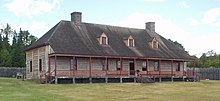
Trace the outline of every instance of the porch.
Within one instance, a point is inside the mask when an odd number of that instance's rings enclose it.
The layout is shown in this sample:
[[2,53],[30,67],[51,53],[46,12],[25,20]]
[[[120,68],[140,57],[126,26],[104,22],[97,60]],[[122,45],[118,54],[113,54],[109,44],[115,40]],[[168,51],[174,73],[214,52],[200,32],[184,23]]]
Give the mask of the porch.
[[[149,78],[155,81],[160,81],[160,82],[164,80],[167,81],[167,79],[171,81],[175,81],[175,78],[180,78],[184,80],[189,77],[194,77],[194,71],[187,71],[186,66],[184,62],[186,62],[185,60],[177,59],[148,58],[128,57],[104,57],[92,56],[94,57],[82,56],[64,55],[58,54],[50,54],[48,60],[48,70],[45,72],[41,72],[40,75],[40,80],[44,80],[46,83],[53,81],[51,82],[57,83],[62,79],[70,79],[72,83],[77,83],[78,80],[84,80],[91,83],[95,80],[99,80],[107,83],[116,80],[114,81],[122,82],[127,81],[136,82],[137,74],[141,75],[142,78]],[[139,71],[139,73],[136,72]]]

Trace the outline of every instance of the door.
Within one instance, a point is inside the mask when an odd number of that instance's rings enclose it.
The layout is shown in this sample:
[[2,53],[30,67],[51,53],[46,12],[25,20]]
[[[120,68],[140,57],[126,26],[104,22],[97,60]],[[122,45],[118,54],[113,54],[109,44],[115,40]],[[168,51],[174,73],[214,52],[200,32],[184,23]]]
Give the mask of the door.
[[135,75],[134,67],[134,63],[132,62],[129,63],[130,71],[130,75]]

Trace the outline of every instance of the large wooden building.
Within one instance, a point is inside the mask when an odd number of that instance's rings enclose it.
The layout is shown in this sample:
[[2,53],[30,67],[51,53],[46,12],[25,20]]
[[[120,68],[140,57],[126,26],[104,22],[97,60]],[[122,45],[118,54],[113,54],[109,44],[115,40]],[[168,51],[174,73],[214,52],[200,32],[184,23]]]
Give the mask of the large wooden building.
[[126,81],[133,80],[137,71],[144,77],[156,78],[161,81],[163,77],[172,79],[182,77],[183,79],[188,76],[186,72],[186,62],[193,60],[188,53],[176,46],[171,42],[155,32],[155,22],[146,22],[146,29],[140,29],[121,27],[107,25],[88,23],[82,22],[82,12],[73,12],[71,15],[71,21],[61,21],[57,24],[45,34],[36,42],[26,49],[26,62],[27,68],[26,75],[27,79],[32,79],[58,83],[65,79],[71,80],[73,83],[81,81],[90,82],[101,81],[108,82],[117,81],[121,82]]

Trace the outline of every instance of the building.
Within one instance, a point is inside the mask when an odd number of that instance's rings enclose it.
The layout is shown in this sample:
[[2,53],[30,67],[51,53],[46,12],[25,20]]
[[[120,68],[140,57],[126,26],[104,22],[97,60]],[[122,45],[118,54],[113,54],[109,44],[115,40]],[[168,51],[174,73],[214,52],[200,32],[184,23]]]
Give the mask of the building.
[[163,77],[172,79],[182,77],[183,79],[188,76],[186,72],[186,63],[192,60],[189,54],[155,32],[155,22],[146,22],[146,29],[140,29],[121,27],[107,25],[88,23],[82,22],[82,12],[73,12],[71,15],[71,21],[61,21],[52,28],[37,41],[26,49],[26,62],[27,68],[26,75],[27,79],[42,80],[46,82],[53,82],[58,83],[65,79],[66,80],[71,80],[71,82],[88,81],[90,82],[95,81],[102,81],[106,82],[117,81],[123,82],[124,81],[134,80],[137,69],[141,73],[143,77],[155,78],[161,81]]

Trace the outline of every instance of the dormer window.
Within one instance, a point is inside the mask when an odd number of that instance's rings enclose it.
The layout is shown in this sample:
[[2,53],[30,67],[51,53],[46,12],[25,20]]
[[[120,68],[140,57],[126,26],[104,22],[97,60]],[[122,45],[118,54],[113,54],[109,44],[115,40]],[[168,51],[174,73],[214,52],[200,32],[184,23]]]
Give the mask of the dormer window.
[[106,45],[107,44],[106,41],[106,37],[102,37],[102,45]]
[[128,42],[129,40],[128,45],[130,47],[134,47],[134,39],[129,39]]
[[108,38],[106,34],[104,33],[101,34],[101,35],[97,37],[97,39],[101,45],[108,45]]
[[128,37],[124,37],[124,43],[129,47],[134,47],[134,40],[132,36],[131,35]]
[[153,41],[152,44],[152,48],[157,49],[158,47],[158,42],[157,41]]
[[158,49],[159,45],[157,44],[159,43],[154,37],[153,39],[149,41],[149,46],[154,49]]

